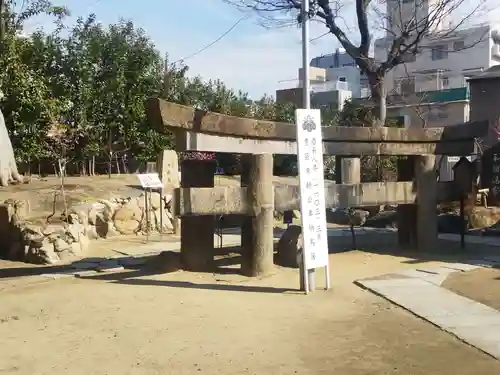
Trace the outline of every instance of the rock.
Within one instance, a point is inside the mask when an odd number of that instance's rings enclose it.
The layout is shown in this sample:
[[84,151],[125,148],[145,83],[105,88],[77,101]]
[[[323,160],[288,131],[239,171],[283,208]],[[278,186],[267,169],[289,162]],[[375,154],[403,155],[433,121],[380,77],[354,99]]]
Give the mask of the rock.
[[119,234],[116,230],[113,222],[111,221],[105,221],[100,213],[98,216],[97,214],[96,224],[95,228],[97,233],[100,238],[107,238],[119,235]]
[[117,209],[113,217],[113,221],[128,221],[133,220],[140,221],[142,217],[142,211],[139,206],[136,206],[138,205],[131,203],[133,204],[128,204]]
[[74,210],[69,216],[69,222],[73,224],[75,223],[79,223],[86,226],[89,222],[88,217],[88,210],[80,209],[78,210]]
[[123,221],[121,220],[117,220],[113,223],[116,229],[120,234],[127,235],[133,234],[137,232],[140,228],[140,222],[136,220],[127,220]]
[[68,216],[68,223],[73,224],[81,223],[80,222],[80,220],[77,214],[73,213],[69,213]]
[[297,225],[290,225],[285,231],[280,238],[277,248],[277,263],[281,266],[285,267],[298,268],[298,258],[302,251],[303,246],[302,231],[301,227]]
[[148,215],[143,215],[142,219],[140,223],[139,231],[143,232],[143,233],[155,231],[157,230],[156,224],[156,220],[155,211],[149,211]]
[[347,212],[347,210],[339,209],[327,209],[326,214],[327,222],[330,223],[341,225],[348,225],[349,223],[349,218]]
[[155,225],[155,229],[160,232],[170,231],[173,230],[173,226],[172,222],[168,216],[167,217],[167,213],[164,209],[162,212],[162,215],[160,215],[160,210],[155,210],[154,213]]
[[113,222],[108,222],[107,225],[107,231],[106,238],[108,238],[118,236],[121,234],[117,231]]
[[41,247],[37,248],[30,247],[26,255],[25,260],[31,263],[40,264],[54,264],[59,263],[60,259],[54,250],[54,247],[52,243],[51,244],[47,238],[43,242]]
[[98,213],[98,210],[95,208],[91,208],[88,213],[88,224],[91,225],[95,226],[96,224],[97,217]]
[[76,223],[68,226],[67,232],[69,235],[73,240],[73,241],[77,242],[79,241],[81,236],[84,236],[85,230],[85,226],[82,224]]
[[70,254],[71,253],[75,256],[79,256],[82,254],[82,250],[81,247],[80,242],[75,242],[71,244]]
[[32,225],[25,225],[22,231],[23,239],[27,242],[39,242],[43,241],[44,237],[42,230],[40,227]]
[[106,209],[107,208],[110,212],[114,212],[118,205],[115,203],[108,200],[107,200],[102,199],[97,202],[101,204],[105,207],[103,208]]
[[59,257],[60,261],[65,262],[69,262],[74,260],[78,255],[79,254],[75,254],[75,253],[72,246],[71,247],[61,252],[57,253],[58,257]]
[[397,228],[397,211],[382,211],[376,215],[367,219],[364,226],[368,227],[377,228]]
[[14,211],[19,221],[20,220],[24,220],[29,216],[30,210],[30,206],[29,201],[25,200],[16,200],[14,203]]
[[96,217],[96,224],[95,222],[96,231],[99,237],[102,238],[106,238],[108,231],[108,222],[104,220],[103,215],[99,214]]
[[71,248],[71,244],[68,243],[61,238],[56,238],[56,239],[53,243],[54,251],[57,253],[67,250]]
[[500,220],[500,208],[494,207],[487,208],[483,207],[473,207],[470,211],[468,215],[468,220],[470,227],[474,229],[479,229],[486,228],[496,225]]
[[[158,210],[163,203],[163,207],[165,207],[165,199],[164,197],[162,201],[162,198],[158,192],[152,192],[148,201],[148,208],[150,205],[153,210]],[[136,205],[142,209],[140,210],[144,210],[146,205],[144,193],[143,192],[140,196],[135,199]],[[148,196],[149,198],[149,193]]]
[[66,232],[66,227],[63,225],[49,224],[42,229],[42,233],[44,236],[57,235],[55,236],[62,234]]
[[17,241],[12,243],[11,244],[7,254],[7,258],[10,260],[16,260],[20,261],[24,259],[25,253],[24,255],[24,250],[25,246],[20,242]]
[[100,238],[97,232],[97,229],[95,225],[88,225],[85,229],[85,235],[88,239],[93,240]]
[[119,205],[110,201],[106,200],[100,200],[99,203],[102,204],[102,208],[103,209],[99,210],[101,214],[104,221],[111,221],[114,215],[115,211],[119,206]]
[[376,205],[378,206],[368,206],[360,207],[359,210],[362,211],[366,211],[370,214],[369,215],[368,217],[372,217],[375,216],[384,210],[384,206]]
[[347,214],[349,219],[349,223],[352,223],[352,225],[357,226],[363,226],[366,222],[367,218],[370,216],[370,212],[366,211],[367,210],[351,209],[353,210],[348,210]]

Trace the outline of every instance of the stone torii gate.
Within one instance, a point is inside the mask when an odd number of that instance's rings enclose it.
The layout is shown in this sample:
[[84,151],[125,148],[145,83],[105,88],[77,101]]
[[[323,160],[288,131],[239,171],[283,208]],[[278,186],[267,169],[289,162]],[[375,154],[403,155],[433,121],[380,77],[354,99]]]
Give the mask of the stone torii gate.
[[[181,178],[180,185],[175,194],[175,214],[181,217],[181,255],[184,267],[189,270],[202,271],[214,269],[214,250],[213,239],[215,224],[214,215],[243,215],[242,232],[242,273],[252,276],[268,273],[273,268],[273,212],[300,209],[299,185],[273,185],[273,154],[297,154],[295,124],[243,118],[208,112],[152,98],[148,103],[148,115],[151,123],[162,131],[174,132],[176,139],[176,151],[205,151],[243,154],[243,169],[240,187],[214,187],[215,164],[209,161],[186,160],[181,163]],[[407,174],[409,181],[350,184],[337,184],[325,181],[326,208],[340,208],[381,205],[385,204],[416,205],[416,217],[400,221],[399,231],[411,231],[420,249],[431,249],[437,245],[437,223],[436,204],[441,201],[456,200],[457,194],[452,183],[438,183],[435,166],[435,155],[467,156],[475,153],[475,138],[486,137],[489,127],[488,120],[438,128],[397,128],[345,127],[333,126],[323,128],[323,153],[329,155],[357,157],[361,155],[387,155],[412,156],[414,160],[414,176]]]

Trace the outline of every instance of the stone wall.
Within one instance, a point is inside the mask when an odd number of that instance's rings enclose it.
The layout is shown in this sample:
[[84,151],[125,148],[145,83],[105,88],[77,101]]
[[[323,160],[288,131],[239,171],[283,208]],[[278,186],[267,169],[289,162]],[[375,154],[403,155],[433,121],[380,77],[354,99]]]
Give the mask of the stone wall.
[[170,210],[171,194],[161,197],[159,193],[152,193],[147,203],[143,194],[135,198],[118,198],[110,200],[101,200],[95,203],[77,205],[70,208],[67,221],[56,224],[45,223],[43,224],[31,222],[29,216],[28,202],[11,200],[0,203],[0,256],[11,260],[15,260],[38,264],[54,264],[67,262],[85,255],[89,247],[91,240],[123,235],[139,235],[156,232],[167,233],[172,231],[172,216]]

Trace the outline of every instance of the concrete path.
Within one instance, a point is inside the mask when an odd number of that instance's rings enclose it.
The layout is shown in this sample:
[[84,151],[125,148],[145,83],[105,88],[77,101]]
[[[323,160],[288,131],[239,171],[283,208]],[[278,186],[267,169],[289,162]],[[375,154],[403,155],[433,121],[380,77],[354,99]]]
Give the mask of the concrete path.
[[440,286],[449,274],[455,272],[463,272],[483,267],[500,266],[500,259],[486,260],[471,261],[466,264],[456,263],[438,267],[403,271],[399,273],[383,275],[375,278],[355,281],[357,285],[361,286],[424,319],[472,346],[500,360],[500,312],[480,303],[458,295]]

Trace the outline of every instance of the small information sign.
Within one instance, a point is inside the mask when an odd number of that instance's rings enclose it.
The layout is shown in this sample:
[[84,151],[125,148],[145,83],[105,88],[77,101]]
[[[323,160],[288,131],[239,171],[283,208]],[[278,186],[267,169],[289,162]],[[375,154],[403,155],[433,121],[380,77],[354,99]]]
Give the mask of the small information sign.
[[145,174],[139,174],[137,175],[141,185],[144,189],[159,189],[163,188],[163,184],[159,177],[158,173],[149,173]]

